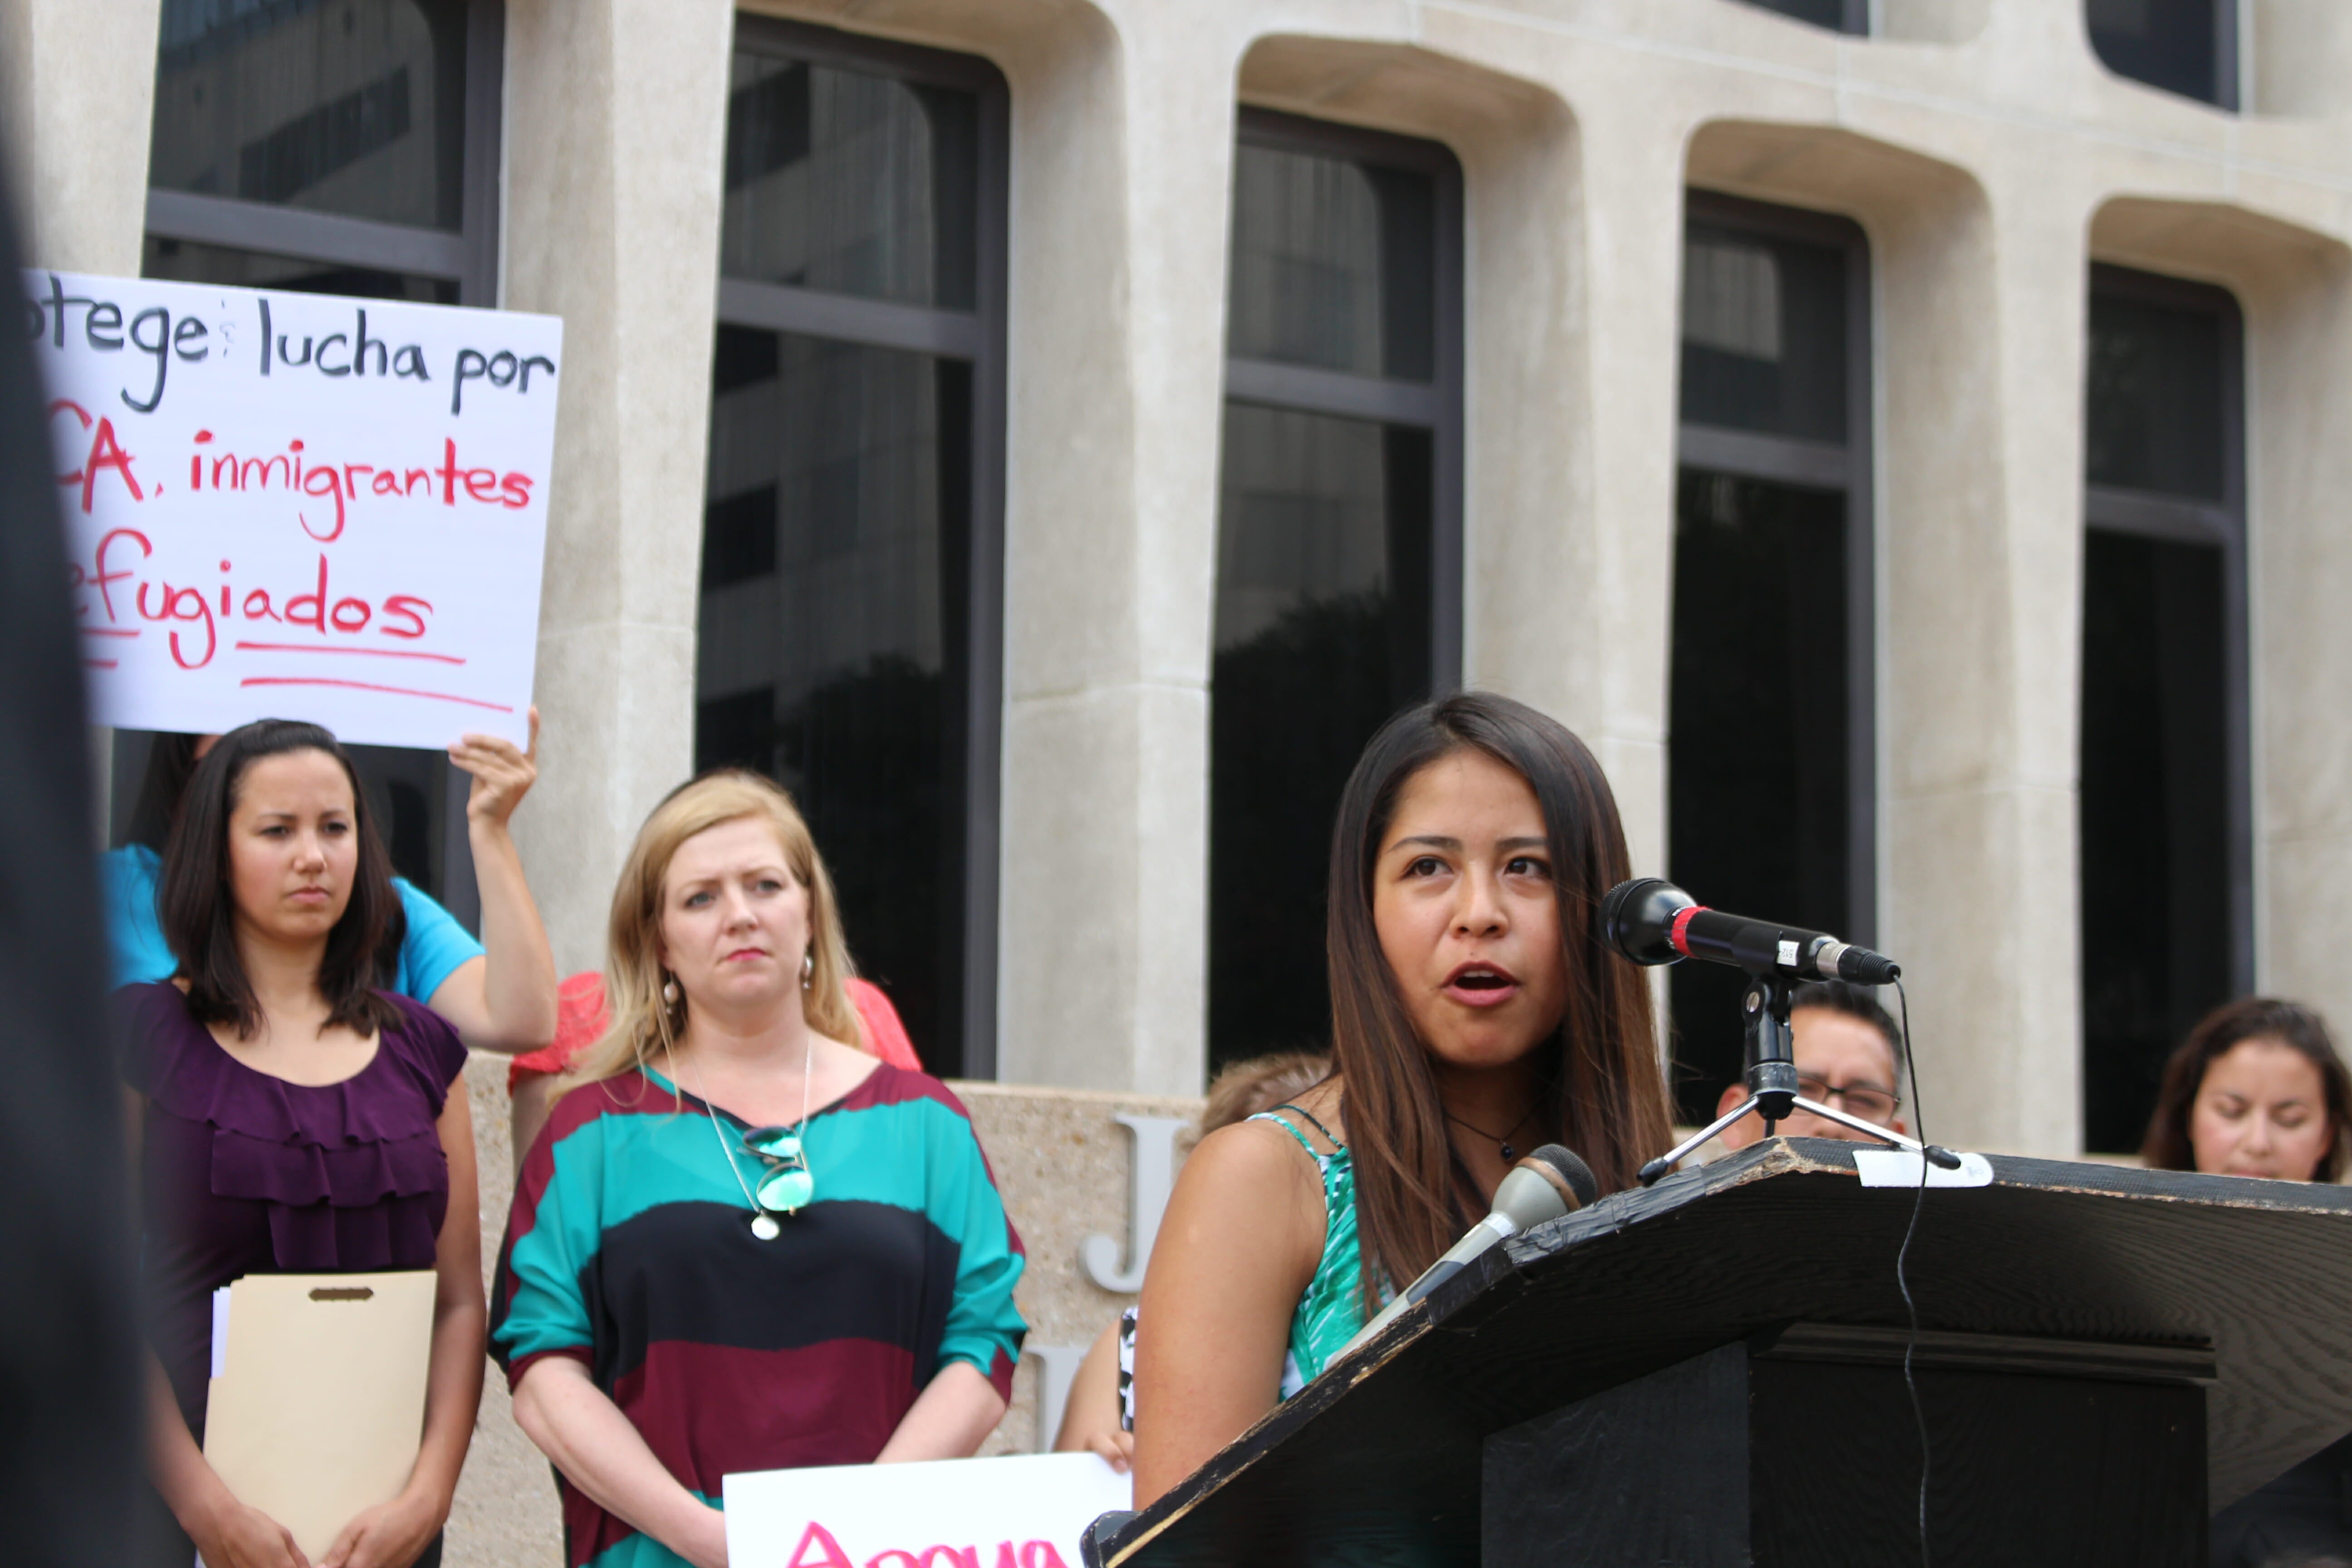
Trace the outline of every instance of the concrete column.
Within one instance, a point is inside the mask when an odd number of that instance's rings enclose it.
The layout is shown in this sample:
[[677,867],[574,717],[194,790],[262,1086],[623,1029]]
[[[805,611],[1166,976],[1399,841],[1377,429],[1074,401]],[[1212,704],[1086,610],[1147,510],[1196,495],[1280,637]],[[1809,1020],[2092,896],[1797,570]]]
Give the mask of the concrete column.
[[[1567,518],[1523,518],[1523,531],[1565,531],[1576,539],[1577,571],[1557,580],[1549,606],[1519,605],[1511,618],[1523,626],[1538,616],[1552,620],[1576,642],[1544,682],[1551,700],[1540,702],[1582,733],[1609,773],[1637,871],[1663,875],[1667,863],[1666,763],[1675,530],[1675,446],[1685,125],[1675,117],[1644,110],[1633,92],[1622,92],[1580,123],[1584,223],[1580,262],[1589,299],[1609,302],[1590,313],[1586,350],[1575,362],[1583,386],[1593,486],[1581,509]],[[1487,571],[1511,569],[1507,551]]]
[[698,579],[732,9],[725,0],[679,0],[656,8],[607,0],[509,0],[504,305],[563,317],[565,354],[541,625],[537,700],[542,714],[541,779],[516,826],[562,971],[602,967],[605,913],[623,858],[646,812],[690,770]]
[[2352,256],[2340,241],[2284,246],[2239,288],[2248,327],[2249,587],[2252,684],[2257,987],[2317,1005],[2334,1024],[2340,1050],[2352,1028],[2352,976],[2343,961],[2343,933],[2352,929],[2352,738],[2344,722],[2352,706],[2352,547],[2343,525],[2343,498],[2352,491],[2352,450],[2340,437],[2352,412]]
[[1465,205],[1465,437],[1463,670],[1465,686],[1506,692],[1549,712],[1597,743],[1601,702],[1593,679],[1599,628],[1580,609],[1593,587],[1600,531],[1594,525],[1595,446],[1591,420],[1588,194],[1580,179],[1584,141],[1563,104],[1547,97],[1484,136],[1451,139],[1463,165]]
[[2247,98],[2242,106],[2249,113],[2264,115],[2340,116],[2348,100],[2343,63],[2352,56],[2352,10],[2326,0],[2244,0],[2240,8],[2242,71]]
[[1006,690],[999,1074],[1004,1081],[1197,1094],[1204,1068],[1208,713],[1234,58],[1227,30],[1163,8],[1139,6],[1118,21],[1074,11],[1049,36],[1005,58],[1014,110],[1006,579]]
[[26,265],[135,278],[140,268],[161,0],[0,0],[0,119],[9,154],[8,184],[22,224],[21,238]]
[[1938,1142],[2048,1155],[2069,1155],[2080,1146],[2080,1074],[2074,780],[2079,685],[2084,213],[2077,193],[2020,182],[1994,194],[1958,175],[1888,211],[1873,229],[1880,297],[1882,669],[1884,943],[1911,972],[1921,1106]]
[[[2087,351],[2087,188],[2011,165],[1991,190],[2001,337],[1995,405],[2001,428],[2015,749],[2012,771],[2001,786],[2013,819],[1999,898],[1979,907],[2000,914],[1959,939],[1981,968],[2004,973],[2008,1015],[1955,1037],[1970,1041],[1965,1057],[1948,1051],[1928,1075],[1929,1092],[1941,1092],[1937,1113],[1974,1144],[2064,1158],[2082,1150],[2082,1004],[2080,984],[2079,784],[2083,563],[2084,390]],[[1977,852],[1965,837],[1941,845],[1943,863],[1956,869]],[[1962,1012],[1967,1000],[1947,994],[1938,1001],[1938,1018]]]

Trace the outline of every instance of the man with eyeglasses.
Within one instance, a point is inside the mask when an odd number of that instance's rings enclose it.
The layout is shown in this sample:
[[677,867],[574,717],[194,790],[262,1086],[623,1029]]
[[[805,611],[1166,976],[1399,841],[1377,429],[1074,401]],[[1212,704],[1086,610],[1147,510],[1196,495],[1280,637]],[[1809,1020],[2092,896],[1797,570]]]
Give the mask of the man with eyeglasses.
[[[1898,1113],[1897,1027],[1892,1016],[1867,992],[1841,982],[1817,982],[1800,986],[1790,998],[1790,1026],[1801,1095],[1898,1132],[1908,1131]],[[1863,1133],[1801,1110],[1774,1129],[1780,1135],[1864,1142]],[[1749,1146],[1765,1136],[1762,1119],[1750,1116],[1727,1129],[1719,1140],[1727,1151]],[[1746,1086],[1735,1083],[1723,1092],[1716,1114],[1727,1114],[1748,1095]]]

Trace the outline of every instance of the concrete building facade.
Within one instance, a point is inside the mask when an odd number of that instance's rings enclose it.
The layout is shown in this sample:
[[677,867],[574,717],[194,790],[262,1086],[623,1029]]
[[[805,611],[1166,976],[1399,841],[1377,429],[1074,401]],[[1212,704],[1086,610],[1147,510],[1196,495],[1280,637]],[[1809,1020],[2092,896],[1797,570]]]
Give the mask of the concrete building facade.
[[[1908,973],[1921,1091],[1941,1142],[2064,1157],[2085,1147],[2084,802],[2086,522],[2098,521],[2096,437],[2086,416],[2097,268],[2212,287],[2229,301],[2228,491],[2206,506],[2232,534],[2226,735],[2228,977],[2351,1019],[2352,826],[2352,15],[2335,0],[2205,0],[2215,65],[2202,99],[2118,75],[2095,37],[2182,9],[2171,0],[1876,0],[1823,6],[1702,0],[508,0],[468,13],[497,159],[468,178],[465,301],[561,315],[568,346],[539,648],[543,776],[516,826],[563,972],[599,966],[607,898],[637,823],[695,764],[713,432],[714,325],[735,308],[722,279],[738,49],[762,21],[972,58],[1001,80],[1000,290],[996,439],[980,462],[1002,584],[981,583],[996,703],[971,719],[985,767],[966,905],[965,1058],[1002,1083],[1072,1090],[1071,1110],[1198,1095],[1210,1058],[1212,789],[1224,408],[1235,384],[1230,283],[1241,117],[1261,111],[1437,143],[1459,167],[1454,523],[1433,574],[1459,637],[1431,668],[1537,704],[1583,735],[1609,771],[1643,872],[1671,868],[1678,493],[1685,473],[1738,445],[1690,428],[1691,224],[1750,205],[1843,222],[1859,261],[1842,476],[1860,611],[1839,698],[1851,710],[1854,911]],[[129,275],[174,198],[150,192],[154,58],[181,0],[0,0],[0,97],[35,265]]]
[[[2083,6],[2043,0],[1879,0],[1856,36],[1738,1],[1181,5],[998,0],[509,4],[501,8],[495,302],[562,316],[571,347],[540,642],[545,778],[518,826],[565,970],[594,966],[612,875],[643,811],[692,766],[697,612],[730,50],[753,13],[977,57],[1002,72],[1011,120],[1004,233],[1002,658],[992,1057],[1001,1080],[1155,1093],[1196,1093],[1203,1078],[1210,682],[1236,111],[1248,105],[1440,142],[1462,167],[1460,677],[1544,707],[1589,740],[1611,773],[1643,869],[1664,868],[1680,289],[1690,194],[1722,193],[1851,220],[1866,236],[1872,568],[1876,941],[1911,973],[1925,1089],[1954,1138],[2053,1154],[2079,1145],[2077,831],[2086,279],[2099,262],[2222,286],[2242,310],[2252,978],[2352,1016],[2352,986],[2333,963],[2352,850],[2340,595],[2352,558],[2333,522],[2344,399],[2347,21],[2320,0],[2242,0],[2231,13],[2244,108],[2230,110],[2118,77],[2094,54]],[[150,226],[147,53],[163,18],[158,0],[55,7],[9,0],[6,104],[38,264],[130,273]]]
[[[2333,950],[2352,860],[2342,596],[2352,555],[2334,520],[2346,406],[2346,21],[2326,4],[2249,3],[2238,16],[2246,109],[2232,112],[2118,78],[2094,56],[2081,7],[2041,0],[1887,0],[1864,39],[1727,0],[1606,4],[1195,5],[906,2],[759,5],[762,13],[982,56],[1003,71],[1011,101],[996,1066],[1008,1082],[1192,1093],[1202,1079],[1209,686],[1234,113],[1244,103],[1440,141],[1461,160],[1464,194],[1463,677],[1542,706],[1589,739],[1611,773],[1643,868],[1664,867],[1679,268],[1688,192],[1717,191],[1851,218],[1869,237],[1875,614],[1878,942],[1913,974],[1923,1083],[1946,1135],[1990,1147],[2071,1153],[2081,1141],[2076,861],[2087,276],[2098,261],[2223,286],[2242,309],[2255,981],[2352,1016]],[[724,5],[517,4],[508,13],[503,303],[564,315],[575,355],[541,639],[549,776],[524,830],[566,967],[593,963],[605,888],[641,811],[688,766],[695,575],[728,52],[737,16]]]

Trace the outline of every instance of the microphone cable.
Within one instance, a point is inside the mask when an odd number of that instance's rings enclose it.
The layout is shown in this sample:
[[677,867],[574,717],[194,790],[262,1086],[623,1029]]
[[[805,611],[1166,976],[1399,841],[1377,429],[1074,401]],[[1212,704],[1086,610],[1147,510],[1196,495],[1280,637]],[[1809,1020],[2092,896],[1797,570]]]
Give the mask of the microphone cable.
[[[1897,1257],[1896,1281],[1910,1321],[1903,1366],[1905,1381],[1920,1442],[1921,1462],[1918,1499],[1918,1525],[1921,1568],[1930,1568],[1927,1514],[1930,1466],[1928,1433],[1913,1365],[1920,1329],[1918,1310],[1907,1280],[1907,1258],[1924,1206],[1930,1163],[1923,1152],[1914,1205]],[[1907,994],[1899,976],[1895,982],[1900,1011],[1905,1070],[1910,1076],[1916,1137],[1923,1149],[1928,1145],[1907,1013]]]

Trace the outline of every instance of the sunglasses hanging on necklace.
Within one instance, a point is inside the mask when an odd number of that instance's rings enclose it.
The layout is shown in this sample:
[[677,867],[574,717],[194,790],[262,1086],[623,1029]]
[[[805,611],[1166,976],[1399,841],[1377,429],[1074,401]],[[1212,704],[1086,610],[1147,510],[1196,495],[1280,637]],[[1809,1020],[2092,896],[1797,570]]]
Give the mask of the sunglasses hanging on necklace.
[[782,1232],[776,1215],[794,1215],[814,1198],[814,1177],[805,1155],[805,1134],[809,1118],[814,1036],[813,1030],[804,1035],[803,1091],[800,1120],[796,1127],[765,1126],[747,1130],[742,1141],[746,1149],[769,1165],[755,1189],[746,1183],[704,1087],[698,1066],[689,1056],[688,1065],[695,1073],[695,1090],[704,1104],[729,1170],[753,1212],[749,1229],[761,1241],[775,1240]]

